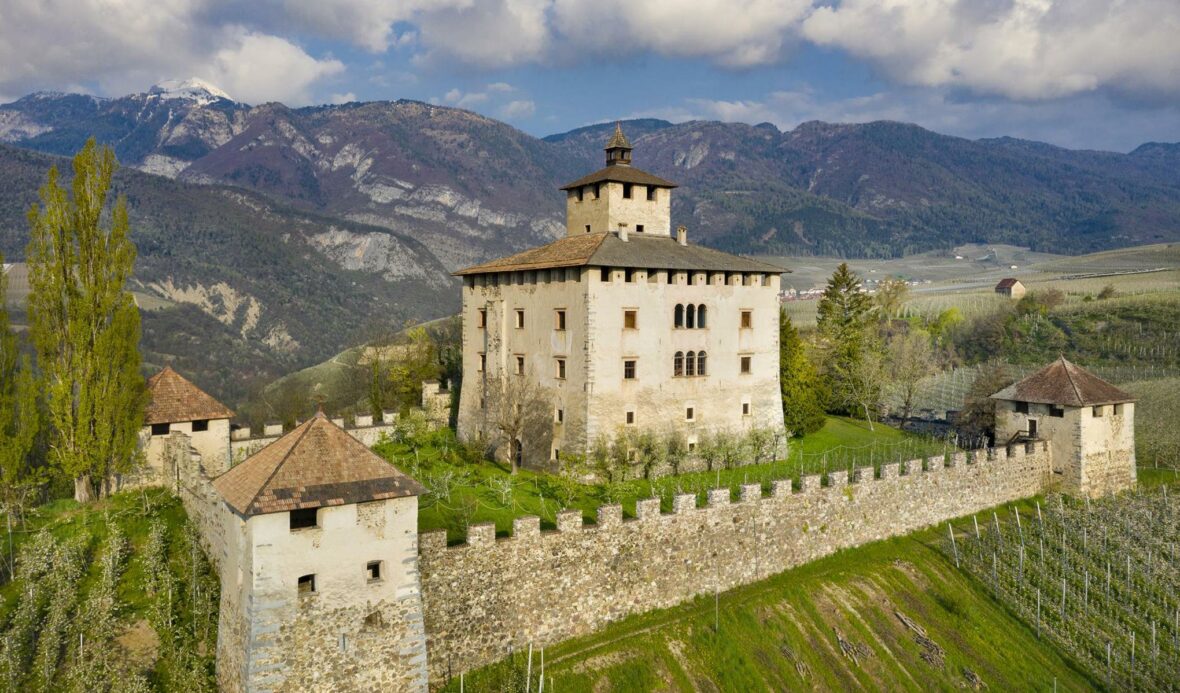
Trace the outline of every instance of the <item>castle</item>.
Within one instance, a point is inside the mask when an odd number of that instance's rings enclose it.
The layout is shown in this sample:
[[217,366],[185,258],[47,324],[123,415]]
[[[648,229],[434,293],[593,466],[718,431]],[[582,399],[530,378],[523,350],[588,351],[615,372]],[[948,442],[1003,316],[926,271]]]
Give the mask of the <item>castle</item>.
[[456,272],[463,280],[463,386],[458,415],[458,434],[465,439],[482,439],[524,464],[539,465],[568,453],[584,454],[597,438],[612,438],[627,428],[680,435],[691,452],[703,433],[719,431],[782,430],[783,416],[778,374],[778,293],[781,268],[689,243],[683,226],[672,232],[670,217],[673,183],[631,166],[631,145],[618,126],[606,147],[606,167],[564,186],[567,204],[567,236],[557,241]]
[[[424,690],[532,644],[545,645],[593,632],[612,621],[759,580],[847,547],[893,536],[1051,490],[1099,497],[1135,485],[1134,398],[1063,358],[994,395],[998,447],[823,474],[743,486],[735,499],[728,488],[710,490],[703,504],[695,494],[640,500],[629,518],[618,504],[600,507],[589,526],[579,510],[560,511],[544,532],[540,517],[515,518],[510,536],[500,536],[491,522],[469,526],[464,544],[449,546],[446,532],[418,530],[418,498],[426,489],[368,449],[392,423],[359,416],[353,428],[319,414],[285,434],[276,425],[255,436],[230,430],[233,412],[168,367],[152,378],[142,444],[147,463],[136,482],[174,486],[218,571],[222,588],[216,664],[219,686],[226,691]],[[617,129],[604,170],[567,186],[570,236],[555,243],[464,271],[464,383],[458,427],[466,437],[492,436],[491,400],[513,391],[542,398],[544,425],[507,443],[520,462],[552,460],[620,427],[665,423],[691,441],[703,431],[758,426],[783,429],[777,375],[777,269],[688,244],[682,231],[672,238],[668,224],[670,183],[629,167],[630,145]],[[443,393],[435,383],[424,392],[423,407],[441,417]],[[521,396],[512,409],[536,405]]]

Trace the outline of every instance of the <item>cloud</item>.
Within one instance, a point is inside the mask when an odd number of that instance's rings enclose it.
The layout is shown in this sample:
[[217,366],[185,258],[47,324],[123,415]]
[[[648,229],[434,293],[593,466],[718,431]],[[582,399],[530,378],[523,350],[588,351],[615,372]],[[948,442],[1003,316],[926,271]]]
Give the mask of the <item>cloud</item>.
[[432,103],[443,104],[470,109],[484,105],[483,111],[496,113],[500,118],[508,120],[517,120],[531,117],[535,114],[536,106],[534,101],[521,98],[514,99],[510,97],[518,92],[516,87],[505,82],[494,82],[474,91],[466,91],[456,88],[449,89],[443,96],[430,99]]
[[985,2],[962,0],[843,0],[837,5],[817,8],[802,24],[802,36],[820,45],[837,47],[872,62],[902,84],[932,87],[953,86],[1023,100],[1057,98],[1108,88],[1145,93],[1180,94],[1180,4],[1173,0],[992,0]]
[[334,93],[328,98],[328,103],[336,105],[349,103],[358,101],[356,94],[352,92],[347,92],[345,93]]
[[552,39],[546,16],[551,4],[549,0],[473,0],[462,4],[448,4],[418,11],[412,19],[418,31],[417,44],[423,49],[416,59],[419,64],[453,61],[490,69],[540,61],[546,55]]
[[345,69],[343,63],[336,59],[317,60],[292,43],[283,38],[249,32],[238,27],[228,30],[234,37],[215,53],[207,69],[209,79],[244,101],[255,103],[271,101],[300,104],[310,101],[309,87],[322,78],[340,73]]
[[497,111],[500,118],[511,121],[515,120],[531,118],[535,113],[536,109],[535,103],[531,100],[513,100],[504,105]]

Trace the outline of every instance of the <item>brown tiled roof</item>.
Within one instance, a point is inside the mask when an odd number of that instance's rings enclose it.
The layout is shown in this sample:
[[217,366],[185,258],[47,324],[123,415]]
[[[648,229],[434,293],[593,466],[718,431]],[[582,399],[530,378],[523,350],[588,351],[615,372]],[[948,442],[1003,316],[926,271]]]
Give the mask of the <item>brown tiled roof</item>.
[[644,185],[663,188],[676,188],[678,185],[654,175],[628,165],[620,164],[606,167],[561,187],[562,190],[568,190],[596,183],[611,181]]
[[628,242],[622,240],[613,232],[598,232],[571,236],[509,256],[460,270],[455,275],[464,275],[579,266],[717,271],[733,271],[783,273],[784,268],[693,244],[681,245],[671,236],[630,233]]
[[611,138],[606,145],[604,149],[608,150],[617,148],[630,149],[632,148],[630,143],[622,131],[620,122],[616,122],[616,128]]
[[1012,288],[1019,281],[1015,278],[1004,278],[996,285],[995,289],[1007,288]]
[[1134,397],[1062,357],[1046,367],[991,396],[994,399],[1079,407],[1136,401]]
[[176,372],[170,366],[166,366],[163,370],[148,379],[147,387],[150,397],[145,413],[145,423],[149,424],[182,422],[212,419],[226,419],[234,417],[234,412]]
[[402,473],[324,416],[319,414],[218,477],[213,482],[215,488],[235,511],[245,516],[393,498],[421,495],[425,490],[417,481]]

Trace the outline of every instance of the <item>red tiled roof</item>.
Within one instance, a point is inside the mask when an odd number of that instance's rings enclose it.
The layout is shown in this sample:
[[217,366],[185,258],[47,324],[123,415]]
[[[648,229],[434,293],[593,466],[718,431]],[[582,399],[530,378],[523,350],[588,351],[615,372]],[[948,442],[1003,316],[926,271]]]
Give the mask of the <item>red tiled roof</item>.
[[218,477],[212,484],[235,511],[246,516],[419,495],[426,491],[417,481],[404,474],[320,413]]
[[996,285],[996,289],[1006,288],[1010,288],[1020,282],[1015,278],[1004,278]]
[[1033,374],[991,396],[995,399],[1079,407],[1136,401],[1134,397],[1062,357]]
[[145,423],[149,424],[182,422],[213,419],[226,419],[234,417],[234,412],[175,371],[167,365],[163,370],[151,377],[147,384],[150,399],[145,411]]

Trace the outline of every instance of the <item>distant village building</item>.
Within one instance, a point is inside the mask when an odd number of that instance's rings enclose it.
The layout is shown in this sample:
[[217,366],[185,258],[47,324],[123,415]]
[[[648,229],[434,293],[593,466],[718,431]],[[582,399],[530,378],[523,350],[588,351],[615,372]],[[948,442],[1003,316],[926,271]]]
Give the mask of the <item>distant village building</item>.
[[690,449],[708,431],[783,427],[778,379],[778,296],[781,268],[688,243],[685,227],[671,230],[670,196],[675,184],[631,166],[631,144],[617,127],[606,149],[606,167],[562,187],[567,197],[567,236],[561,240],[456,272],[463,278],[463,384],[457,430],[462,438],[493,440],[506,434],[503,419],[522,407],[546,409],[544,425],[517,440],[501,441],[518,460],[538,465],[567,453],[584,453],[597,437],[612,437],[625,427],[682,433]]
[[1022,298],[1027,292],[1025,286],[1018,280],[1014,278],[1003,278],[995,287],[995,293],[1015,299]]
[[1051,446],[1054,473],[1058,476],[1062,490],[1070,493],[1097,497],[1133,487],[1137,479],[1134,443],[1134,397],[1062,357],[1055,362],[992,396],[996,401],[996,434],[997,446],[1024,440],[1046,440]]
[[145,412],[144,426],[140,433],[141,447],[145,455],[146,468],[143,473],[147,480],[160,480],[167,485],[177,471],[168,467],[166,460],[170,459],[166,449],[171,434],[179,432],[188,436],[189,444],[200,456],[207,473],[214,476],[226,470],[230,463],[230,419],[234,416],[234,412],[175,371],[168,365],[163,370],[151,377],[147,384],[149,399]]

